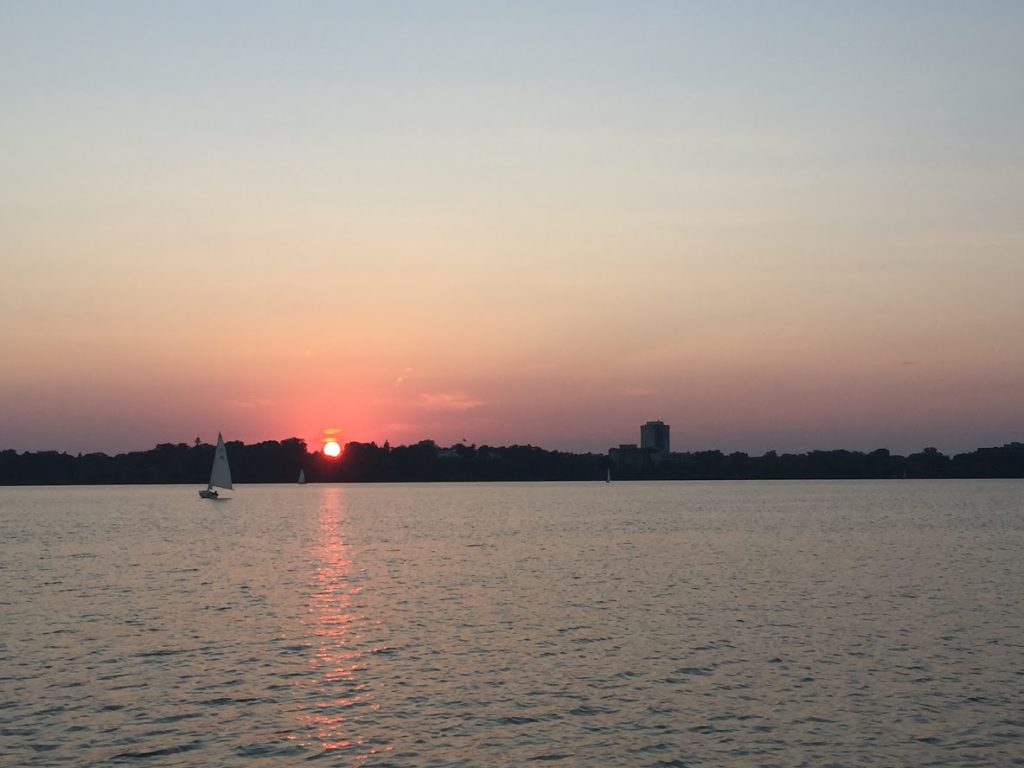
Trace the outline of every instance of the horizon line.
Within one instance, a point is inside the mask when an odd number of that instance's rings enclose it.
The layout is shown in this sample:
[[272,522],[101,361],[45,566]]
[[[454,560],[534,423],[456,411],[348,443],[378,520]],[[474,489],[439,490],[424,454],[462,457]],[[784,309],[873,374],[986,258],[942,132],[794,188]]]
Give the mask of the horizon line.
[[[382,449],[386,444],[390,450],[412,447],[427,442],[431,443],[440,450],[450,450],[459,446],[476,449],[524,448],[535,448],[551,453],[606,456],[612,451],[627,446],[639,451],[660,452],[652,448],[641,448],[638,444],[625,443],[612,446],[601,452],[591,450],[577,451],[549,448],[532,443],[518,443],[500,444],[456,442],[446,446],[431,438],[425,438],[415,442],[393,445],[386,438],[381,444],[374,440],[369,441],[351,440],[339,444],[344,448],[349,445],[372,445]],[[779,455],[798,455],[819,452],[824,453],[842,451],[867,455],[883,450],[892,456],[908,456],[933,450],[943,455],[955,456],[990,449],[998,449],[1024,444],[1024,440],[1013,439],[998,445],[985,445],[947,454],[933,445],[926,445],[914,451],[899,453],[882,445],[868,450],[843,447],[823,448],[812,448],[801,450],[782,450],[773,448],[762,451],[760,457],[773,453]],[[54,453],[74,457],[93,455],[115,456],[150,452],[164,446],[193,448],[203,446],[213,447],[213,443],[201,441],[190,442],[167,442],[157,443],[150,448],[122,451],[111,453],[104,451],[78,451],[74,453],[54,448],[19,451],[15,448],[0,448],[0,454],[12,451],[17,455]],[[310,450],[309,442],[302,437],[291,436],[284,438],[271,438],[248,443],[242,440],[225,440],[226,444],[238,444],[247,446],[296,440],[302,443],[308,455],[322,454],[322,450]],[[720,448],[702,448],[698,449],[676,450],[662,452],[669,454],[690,454],[716,451],[726,456],[737,454],[752,456],[758,455],[744,450],[732,450],[727,452]],[[344,458],[344,451],[337,459]]]

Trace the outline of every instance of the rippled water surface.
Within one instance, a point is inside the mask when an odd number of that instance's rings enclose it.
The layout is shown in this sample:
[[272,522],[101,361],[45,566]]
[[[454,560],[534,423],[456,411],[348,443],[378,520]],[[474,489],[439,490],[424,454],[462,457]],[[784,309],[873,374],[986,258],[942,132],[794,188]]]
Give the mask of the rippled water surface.
[[643,766],[1024,765],[1024,482],[891,481],[835,483],[625,483],[242,487],[228,501],[202,502],[189,487],[0,488],[0,765],[274,766],[299,764],[400,766],[565,764]]

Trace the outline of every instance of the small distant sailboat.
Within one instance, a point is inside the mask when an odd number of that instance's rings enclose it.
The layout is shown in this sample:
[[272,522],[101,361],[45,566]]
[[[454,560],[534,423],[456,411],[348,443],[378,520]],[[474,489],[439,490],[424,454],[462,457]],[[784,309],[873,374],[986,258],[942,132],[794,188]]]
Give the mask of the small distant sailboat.
[[219,433],[209,483],[207,489],[198,491],[202,499],[218,499],[218,493],[214,487],[230,490],[233,488],[225,444],[221,433]]
[[610,468],[611,467],[607,468],[606,481],[605,479],[606,484],[611,482],[611,475]]
[[298,478],[298,484],[306,484],[306,481],[307,482],[305,477],[304,470],[300,468],[300,472]]

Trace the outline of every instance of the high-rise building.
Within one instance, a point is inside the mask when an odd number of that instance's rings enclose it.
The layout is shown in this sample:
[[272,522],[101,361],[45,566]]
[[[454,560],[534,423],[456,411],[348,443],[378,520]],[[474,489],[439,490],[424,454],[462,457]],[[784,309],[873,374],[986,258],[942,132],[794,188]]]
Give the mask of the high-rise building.
[[650,421],[641,426],[641,442],[640,447],[643,449],[651,449],[657,452],[669,453],[670,449],[670,426],[658,420],[656,421]]

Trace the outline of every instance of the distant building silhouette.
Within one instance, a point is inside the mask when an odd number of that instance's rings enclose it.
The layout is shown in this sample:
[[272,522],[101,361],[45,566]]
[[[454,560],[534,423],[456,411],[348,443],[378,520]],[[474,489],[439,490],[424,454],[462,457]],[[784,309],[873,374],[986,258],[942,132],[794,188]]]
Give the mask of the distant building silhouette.
[[650,421],[642,425],[640,429],[641,435],[640,447],[643,449],[650,449],[659,453],[670,453],[670,426],[659,420],[656,421]]
[[639,472],[644,467],[645,453],[635,444],[621,444],[616,448],[609,449],[609,458],[613,466],[618,470],[627,469],[634,472]]
[[640,427],[641,435],[641,444],[623,444],[608,450],[608,458],[614,472],[622,476],[635,478],[651,472],[655,468],[671,461],[670,446],[670,427],[661,420],[647,422]]

